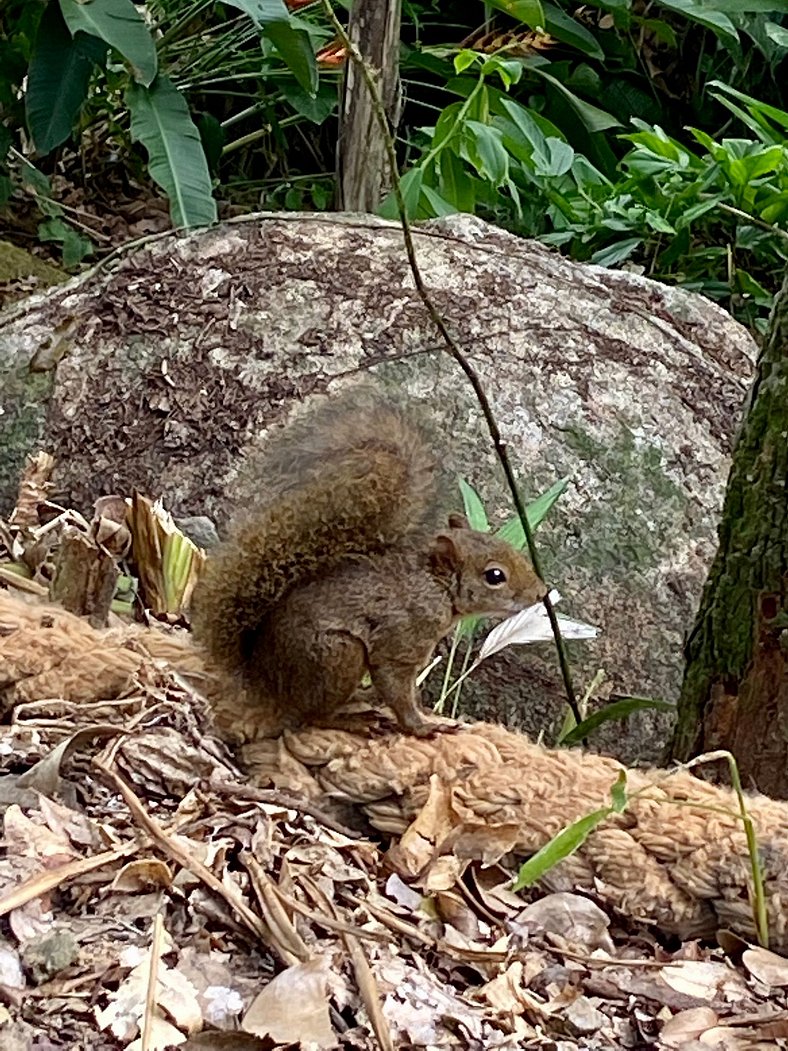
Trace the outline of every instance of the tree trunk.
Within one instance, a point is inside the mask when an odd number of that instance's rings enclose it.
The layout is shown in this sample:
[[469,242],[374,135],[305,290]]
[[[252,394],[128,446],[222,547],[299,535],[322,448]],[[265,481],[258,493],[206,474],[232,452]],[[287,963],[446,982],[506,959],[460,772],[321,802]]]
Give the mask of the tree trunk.
[[705,587],[697,620],[686,647],[687,662],[673,746],[673,757],[682,760],[700,752],[722,748],[730,750],[737,759],[744,783],[776,796],[788,798],[788,490],[788,272],[776,301],[734,454],[719,530],[719,548]]
[[[375,212],[390,181],[384,142],[367,87],[359,71],[348,56],[346,64],[337,159],[339,203],[340,210],[356,212]],[[399,41],[401,14],[401,0],[354,0],[347,32],[375,79],[390,125],[397,126],[399,113]]]

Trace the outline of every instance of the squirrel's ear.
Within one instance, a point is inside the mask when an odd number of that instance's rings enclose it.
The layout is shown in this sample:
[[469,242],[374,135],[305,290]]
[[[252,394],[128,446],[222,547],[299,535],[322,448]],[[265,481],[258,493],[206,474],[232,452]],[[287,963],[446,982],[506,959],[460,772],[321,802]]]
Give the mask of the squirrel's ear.
[[449,515],[448,522],[449,528],[470,530],[470,525],[465,515],[458,513],[452,513]]
[[439,533],[434,539],[430,555],[432,564],[435,569],[442,572],[455,573],[461,562],[461,556],[454,538],[449,533]]

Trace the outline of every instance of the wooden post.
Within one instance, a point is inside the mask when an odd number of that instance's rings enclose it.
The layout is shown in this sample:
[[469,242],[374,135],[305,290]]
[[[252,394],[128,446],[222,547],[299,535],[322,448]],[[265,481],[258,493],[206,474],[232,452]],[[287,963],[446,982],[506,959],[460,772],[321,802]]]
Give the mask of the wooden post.
[[[388,170],[384,142],[366,85],[349,57],[346,62],[337,157],[337,180],[340,210],[352,212],[375,212],[390,184],[391,174]],[[354,0],[348,27],[348,35],[373,73],[390,125],[395,128],[399,120],[400,98],[399,69],[399,42],[402,0]]]

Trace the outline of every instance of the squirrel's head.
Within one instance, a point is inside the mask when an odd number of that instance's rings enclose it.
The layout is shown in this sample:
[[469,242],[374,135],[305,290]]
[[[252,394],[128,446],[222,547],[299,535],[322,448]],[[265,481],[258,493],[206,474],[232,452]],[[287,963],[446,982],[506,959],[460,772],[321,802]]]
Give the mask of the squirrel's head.
[[511,615],[540,601],[547,593],[547,587],[536,574],[527,558],[507,543],[488,534],[472,530],[463,515],[450,515],[448,529],[435,536],[431,556],[434,570],[451,581],[451,591],[456,614],[460,616],[479,614],[498,616]]

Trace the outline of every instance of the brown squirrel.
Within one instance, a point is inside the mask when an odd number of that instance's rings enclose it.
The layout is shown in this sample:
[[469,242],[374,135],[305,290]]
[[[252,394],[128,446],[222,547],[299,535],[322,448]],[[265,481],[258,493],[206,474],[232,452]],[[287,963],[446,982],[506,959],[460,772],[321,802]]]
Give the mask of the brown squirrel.
[[252,724],[256,737],[301,724],[328,724],[369,673],[378,704],[390,707],[402,729],[419,736],[435,731],[437,725],[424,719],[417,700],[416,677],[429,661],[436,645],[462,616],[470,614],[509,615],[537,602],[547,591],[526,558],[508,544],[488,534],[471,530],[463,515],[450,515],[448,528],[434,529],[438,491],[436,458],[422,426],[411,413],[362,388],[325,403],[286,428],[270,442],[256,471],[264,490],[259,505],[231,526],[229,539],[212,552],[194,594],[192,619],[195,635],[223,676],[235,680],[215,706],[220,731],[232,738],[251,736],[240,728]]

